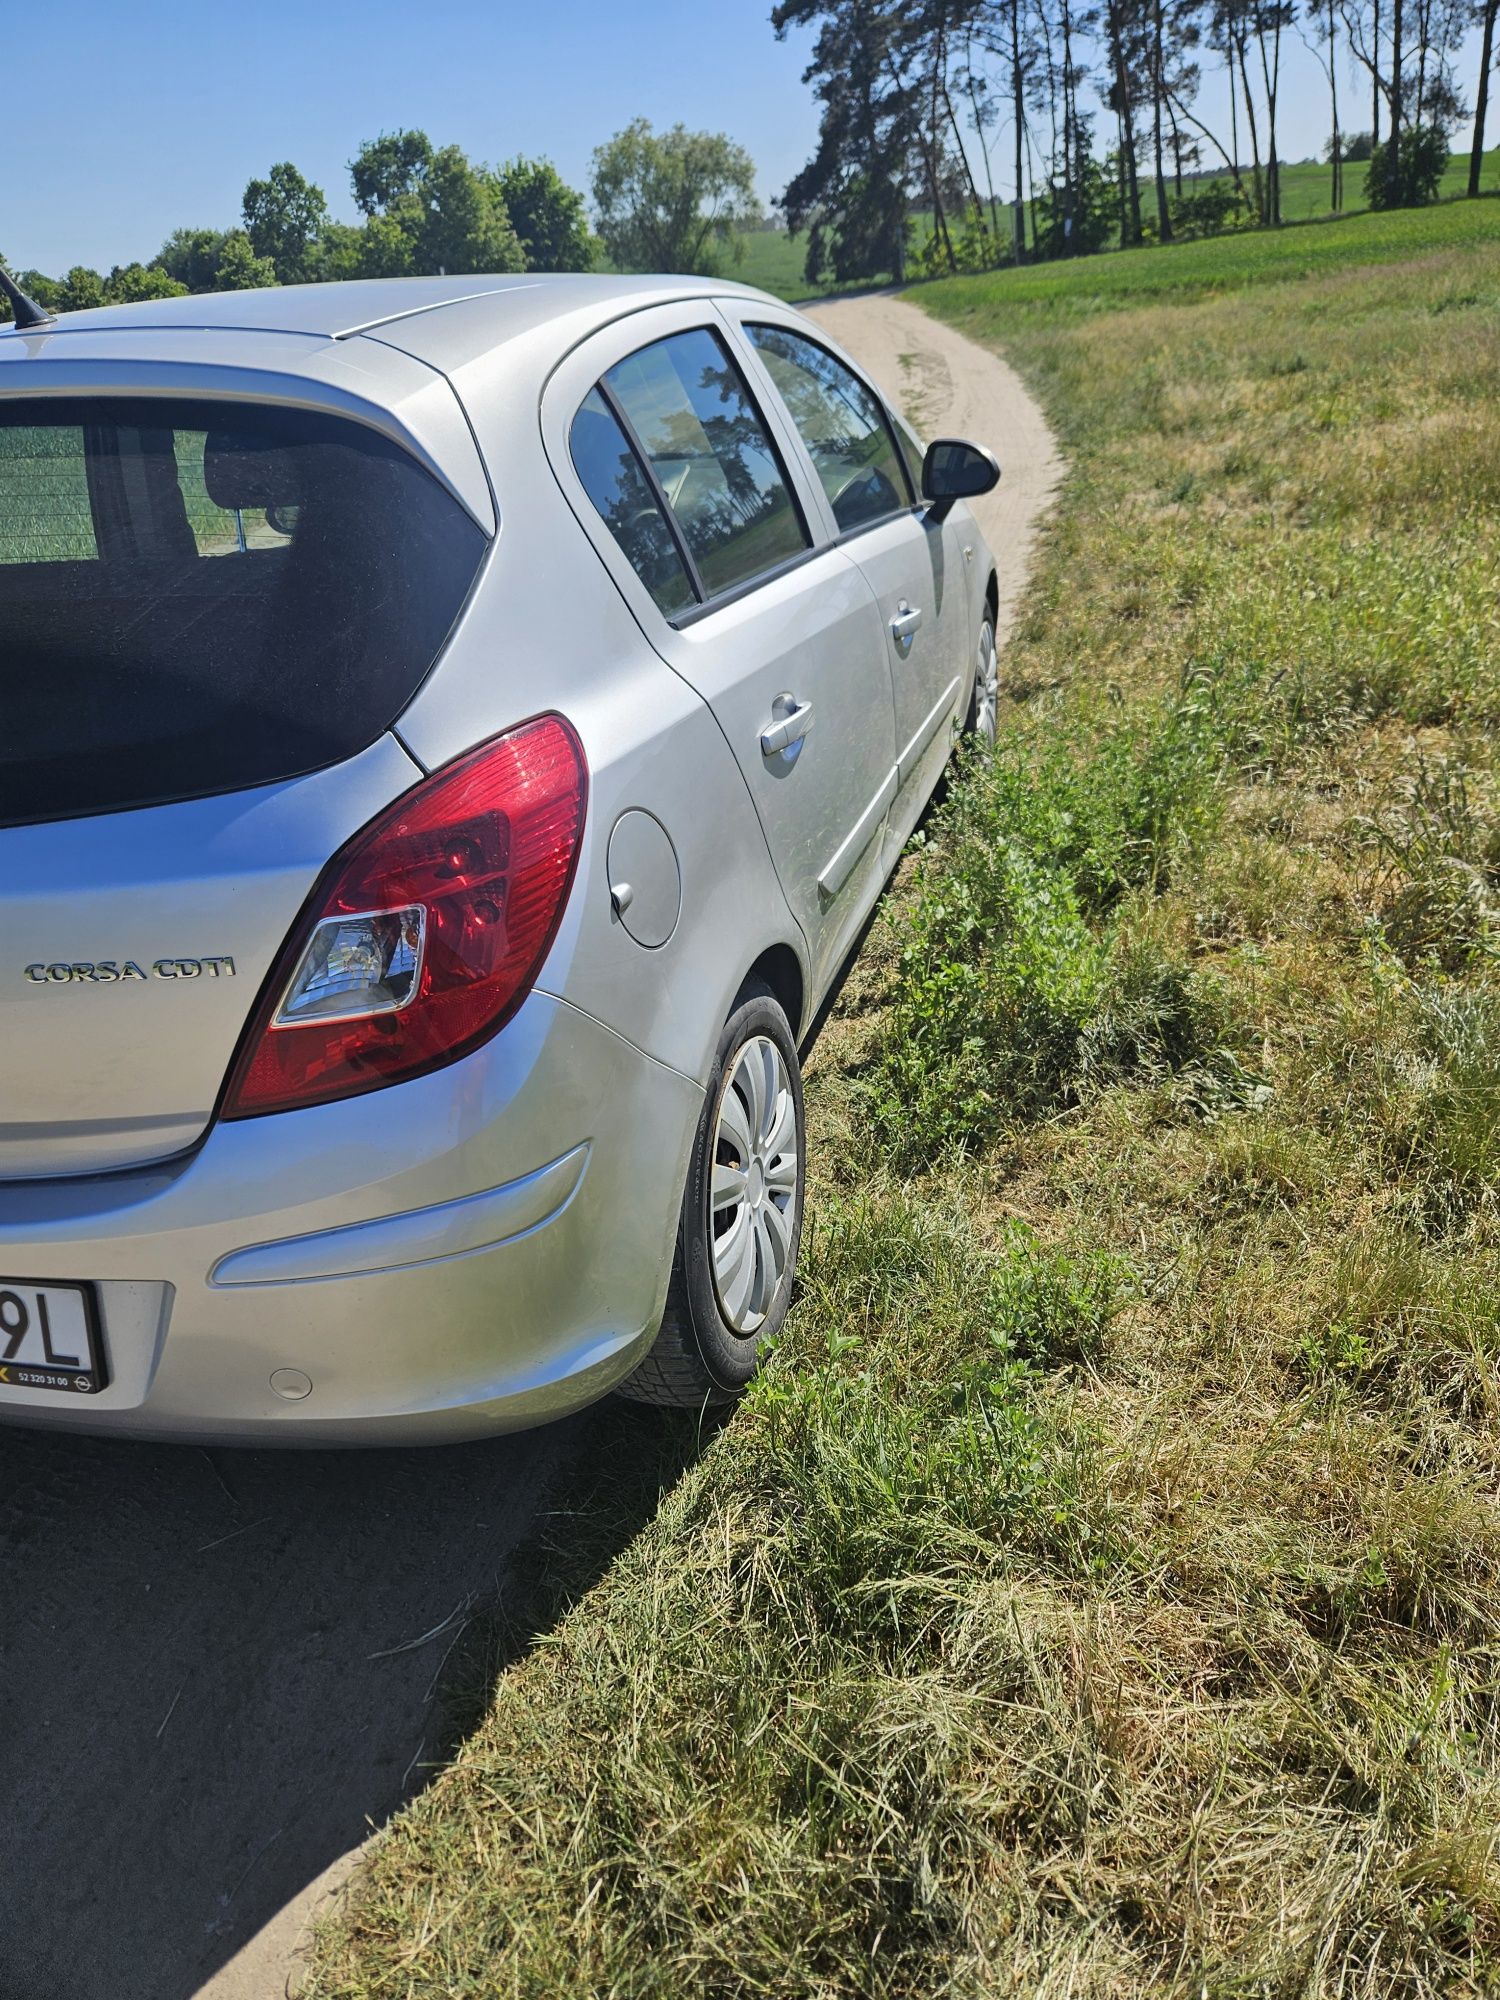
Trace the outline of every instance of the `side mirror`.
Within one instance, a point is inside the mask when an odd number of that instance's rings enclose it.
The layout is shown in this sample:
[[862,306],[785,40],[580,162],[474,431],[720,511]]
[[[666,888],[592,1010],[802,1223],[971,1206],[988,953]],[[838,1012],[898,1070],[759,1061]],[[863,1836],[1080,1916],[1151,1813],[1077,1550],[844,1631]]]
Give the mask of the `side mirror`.
[[962,439],[937,439],[928,446],[922,468],[922,497],[945,511],[955,500],[971,498],[991,491],[1001,479],[1001,469],[995,456],[984,447]]

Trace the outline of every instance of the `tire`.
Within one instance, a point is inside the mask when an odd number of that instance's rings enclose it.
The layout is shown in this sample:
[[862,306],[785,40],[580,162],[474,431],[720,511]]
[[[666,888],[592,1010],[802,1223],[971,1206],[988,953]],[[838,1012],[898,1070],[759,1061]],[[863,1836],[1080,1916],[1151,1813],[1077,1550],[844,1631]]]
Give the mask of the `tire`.
[[999,676],[993,611],[987,607],[976,648],[975,680],[964,728],[965,735],[983,745],[993,744],[997,737]]
[[[795,1042],[785,1014],[769,989],[757,983],[743,990],[721,1033],[692,1148],[664,1317],[654,1346],[616,1393],[636,1402],[696,1409],[733,1402],[748,1385],[786,1317],[796,1273],[804,1200],[806,1139],[802,1082]],[[714,1209],[716,1167],[720,1208]]]

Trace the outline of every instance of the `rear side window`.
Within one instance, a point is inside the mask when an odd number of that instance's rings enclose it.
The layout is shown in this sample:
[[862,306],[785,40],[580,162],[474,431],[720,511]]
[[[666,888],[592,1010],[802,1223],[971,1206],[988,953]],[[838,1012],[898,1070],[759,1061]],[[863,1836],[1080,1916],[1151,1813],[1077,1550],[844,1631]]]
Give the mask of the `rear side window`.
[[297,520],[297,503],[284,499],[246,508],[221,505],[208,488],[210,433],[183,431],[176,434],[174,448],[177,477],[197,553],[201,556],[239,554],[254,549],[284,547],[293,539]]
[[15,424],[0,428],[0,565],[60,562],[91,559],[97,552],[83,454],[83,434],[80,426]]
[[694,587],[658,496],[622,427],[596,387],[577,412],[570,435],[570,451],[581,482],[609,530],[664,615],[671,618],[696,603]]
[[870,388],[823,347],[780,326],[762,325],[746,327],[811,457],[840,530],[849,532],[909,506],[913,492],[882,406]]
[[[612,368],[575,419],[575,442],[595,403],[611,414],[630,441],[662,519],[667,522],[695,599],[707,600],[751,582],[804,553],[810,541],[780,460],[737,368],[715,333],[698,328],[651,345]],[[629,546],[625,550],[660,604],[657,589]],[[626,546],[609,508],[599,507],[607,523]]]
[[408,454],[375,433],[343,419],[253,405],[151,399],[0,403],[0,824],[60,818],[177,800],[282,780],[351,756],[375,740],[406,707],[443,645],[476,574],[488,540],[456,500]]

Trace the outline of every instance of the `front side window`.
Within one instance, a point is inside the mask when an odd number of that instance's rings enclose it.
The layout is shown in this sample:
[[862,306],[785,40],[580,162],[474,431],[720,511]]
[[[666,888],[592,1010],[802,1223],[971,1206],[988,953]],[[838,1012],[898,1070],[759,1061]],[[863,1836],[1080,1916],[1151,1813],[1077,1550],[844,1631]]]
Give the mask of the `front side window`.
[[262,405],[142,398],[26,398],[0,402],[0,825],[61,818],[197,797],[285,779],[349,757],[373,742],[405,708],[442,647],[478,570],[488,540],[450,492],[393,442],[343,418]]
[[924,447],[904,420],[897,416],[892,426],[908,477],[908,482],[913,495],[920,499],[922,489],[922,474],[925,455]]
[[701,328],[669,337],[631,356],[608,372],[603,383],[638,443],[690,559],[698,594],[707,600],[743,584],[802,554],[810,543],[778,457],[737,368],[714,333]]
[[758,350],[811,457],[841,532],[850,532],[911,505],[912,492],[881,404],[870,389],[835,357],[814,342],[777,325],[751,325],[745,329]]

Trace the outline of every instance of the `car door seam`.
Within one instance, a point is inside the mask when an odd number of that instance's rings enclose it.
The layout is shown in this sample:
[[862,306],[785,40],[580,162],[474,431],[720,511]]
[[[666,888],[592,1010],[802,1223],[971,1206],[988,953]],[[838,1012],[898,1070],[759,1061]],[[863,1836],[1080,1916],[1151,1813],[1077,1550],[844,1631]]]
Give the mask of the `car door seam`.
[[[813,966],[812,944],[786,892],[751,785],[722,721],[712,703],[670,657],[649,628],[641,612],[604,553],[604,548],[562,477],[548,436],[547,403],[554,382],[563,365],[603,328],[593,333],[580,339],[548,374],[536,407],[538,438],[555,486],[584,539],[653,655],[689,692],[710,717],[725,746],[733,772],[739,780],[756,827],[761,833],[766,861],[792,933],[801,941],[804,966]],[[675,306],[688,301],[678,300],[664,302]],[[663,617],[661,622],[673,631],[670,622]]]
[[843,842],[817,878],[820,892],[831,898],[837,895],[852,872],[855,864],[871,843],[899,788],[899,768],[893,764],[886,773],[876,792]]

